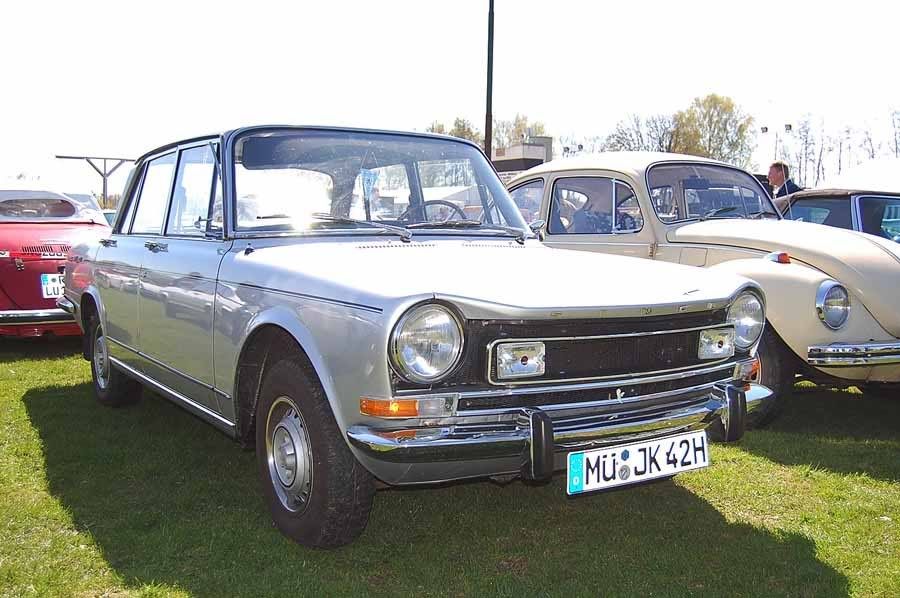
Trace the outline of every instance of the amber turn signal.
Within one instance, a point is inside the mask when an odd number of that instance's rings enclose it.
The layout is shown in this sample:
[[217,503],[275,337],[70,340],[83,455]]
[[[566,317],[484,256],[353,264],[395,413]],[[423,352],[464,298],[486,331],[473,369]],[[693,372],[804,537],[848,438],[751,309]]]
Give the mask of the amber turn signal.
[[787,252],[773,252],[766,255],[766,259],[781,264],[791,264],[791,258]]
[[382,399],[360,398],[360,414],[376,417],[418,417],[418,402],[414,399],[392,399],[388,400]]

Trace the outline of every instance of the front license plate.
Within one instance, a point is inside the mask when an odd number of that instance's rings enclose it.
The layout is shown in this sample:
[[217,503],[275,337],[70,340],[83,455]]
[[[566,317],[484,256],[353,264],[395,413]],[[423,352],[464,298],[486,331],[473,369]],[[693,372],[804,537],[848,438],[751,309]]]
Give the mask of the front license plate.
[[41,274],[41,281],[42,295],[45,299],[62,297],[64,289],[63,275],[59,274]]
[[709,451],[706,431],[700,431],[603,449],[569,453],[567,465],[567,494],[572,495],[630,484],[703,468],[709,465]]

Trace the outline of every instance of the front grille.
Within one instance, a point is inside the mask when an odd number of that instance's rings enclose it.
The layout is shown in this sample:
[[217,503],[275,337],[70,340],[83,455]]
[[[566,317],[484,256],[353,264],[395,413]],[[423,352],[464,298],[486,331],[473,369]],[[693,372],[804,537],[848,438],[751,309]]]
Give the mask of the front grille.
[[[629,384],[625,380],[620,387],[583,390],[568,390],[528,394],[493,396],[473,398],[461,398],[458,403],[458,412],[470,410],[537,407],[544,407],[549,405],[572,404],[600,401],[610,401],[609,409],[614,410],[621,407],[621,403],[617,401],[620,397],[617,391],[621,391],[621,399],[626,398],[670,392],[721,382],[732,379],[732,368],[671,380],[638,384]],[[666,397],[658,400],[663,402],[671,399]],[[653,405],[655,401],[650,401],[646,405]]]
[[[544,340],[547,345],[547,373],[544,377],[527,379],[521,381],[564,381],[580,378],[639,374],[643,372],[685,368],[702,365],[696,357],[699,332],[675,332],[669,334],[601,339],[590,339],[585,337],[673,331],[724,324],[727,310],[719,309],[700,312],[641,317],[562,320],[467,320],[465,324],[466,344],[458,369],[442,382],[430,386],[410,383],[395,376],[393,382],[396,390],[451,389],[467,390],[491,387],[487,377],[490,363],[492,378],[495,359],[486,348],[496,341],[507,339],[523,339]],[[548,341],[544,339],[579,337],[574,340]]]

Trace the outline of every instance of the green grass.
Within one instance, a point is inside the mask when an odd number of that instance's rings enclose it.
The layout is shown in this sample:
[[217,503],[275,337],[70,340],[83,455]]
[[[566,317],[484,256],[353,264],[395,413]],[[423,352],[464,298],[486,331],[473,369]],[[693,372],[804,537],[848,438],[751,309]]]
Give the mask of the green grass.
[[138,407],[103,409],[91,399],[88,364],[79,358],[77,342],[4,342],[0,347],[0,596],[247,595],[372,595],[475,596],[589,595],[900,596],[900,401],[868,399],[857,393],[798,389],[784,417],[770,430],[751,432],[739,446],[713,446],[713,467],[671,481],[570,499],[559,476],[547,485],[473,483],[418,490],[380,491],[367,532],[353,545],[333,552],[307,550],[286,540],[272,526],[257,488],[253,454],[173,405],[147,392]]

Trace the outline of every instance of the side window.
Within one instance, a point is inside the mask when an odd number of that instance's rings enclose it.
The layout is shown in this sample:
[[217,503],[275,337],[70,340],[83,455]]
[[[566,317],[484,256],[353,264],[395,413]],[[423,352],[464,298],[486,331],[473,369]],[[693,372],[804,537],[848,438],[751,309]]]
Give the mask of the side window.
[[896,241],[900,240],[900,199],[865,197],[860,199],[860,213],[862,228],[864,232]]
[[169,211],[166,229],[166,235],[189,236],[203,237],[207,228],[210,209],[210,200],[215,173],[213,154],[209,146],[205,145],[184,150],[180,153],[177,175]]
[[643,218],[637,198],[633,190],[628,184],[617,180],[615,183],[616,197],[615,208],[615,231],[620,233],[625,232],[639,232],[643,227]]
[[175,154],[173,153],[155,159],[148,163],[138,201],[134,220],[131,230],[131,234],[161,234],[174,168]]
[[613,232],[613,210],[614,182],[611,178],[597,177],[574,177],[557,180],[554,185],[549,218],[548,233],[553,234],[607,234]]
[[145,168],[141,167],[140,171],[136,171],[132,174],[133,182],[128,194],[122,201],[119,210],[124,208],[127,210],[123,218],[121,218],[115,232],[122,234],[127,234],[136,208],[138,196],[141,188],[141,180],[143,176]]
[[541,178],[521,185],[510,191],[510,195],[528,225],[539,219],[544,187],[544,182]]

